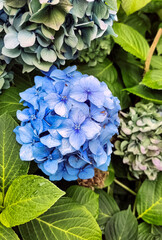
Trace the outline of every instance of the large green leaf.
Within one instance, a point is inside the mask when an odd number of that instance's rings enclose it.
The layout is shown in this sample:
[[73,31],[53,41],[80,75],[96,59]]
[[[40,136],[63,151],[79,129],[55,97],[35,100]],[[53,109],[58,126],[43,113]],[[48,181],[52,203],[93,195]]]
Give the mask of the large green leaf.
[[95,190],[99,195],[99,215],[97,221],[100,226],[104,226],[111,217],[116,213],[120,211],[120,210],[117,204],[113,198],[113,197],[109,195],[103,190],[100,190],[99,189]]
[[101,231],[95,220],[88,210],[83,206],[75,202],[71,199],[66,197],[67,198],[62,198],[44,214],[38,218],[34,219],[34,220],[19,227],[23,240],[40,240],[44,239],[55,240],[101,240],[102,236]]
[[118,37],[113,37],[115,42],[121,46],[124,50],[129,52],[130,53],[143,60],[146,60],[148,54],[149,48],[149,46],[147,42],[143,36],[138,32],[131,27],[125,24],[121,23],[115,23],[113,27],[114,30]]
[[141,83],[142,84],[152,89],[162,90],[162,70],[151,70],[147,72],[144,77]]
[[97,194],[93,191],[91,189],[79,186],[71,186],[71,187],[67,189],[67,195],[73,199],[75,201],[85,206],[90,213],[96,218],[98,217],[99,207],[99,195]]
[[106,226],[105,231],[106,240],[135,240],[137,239],[138,229],[138,225],[137,221],[135,217],[131,211],[129,207],[128,210],[126,210],[116,213],[108,222]]
[[17,125],[17,123],[13,120],[11,116],[5,113],[1,116],[0,117],[0,192],[2,192],[3,198],[8,188],[14,179],[17,177],[27,173],[29,165],[28,162],[24,162],[20,160],[19,153],[20,147],[18,143],[16,141],[16,137],[14,133],[13,134],[13,130]]
[[142,8],[152,0],[141,0],[143,1],[139,0],[122,0],[122,6],[127,15],[133,14],[132,13],[137,11]]
[[162,71],[162,56],[152,56],[151,63],[151,67],[154,69],[161,69]]
[[161,240],[162,238],[162,227],[159,227],[147,224],[147,223],[144,222],[142,223],[138,226],[138,240]]
[[0,216],[0,222],[7,227],[12,227],[18,225],[23,224],[37,217],[42,214],[50,208],[60,197],[65,193],[58,188],[52,183],[48,180],[42,177],[34,175],[24,175],[15,179],[10,186],[6,194],[4,201],[4,207],[5,207]]
[[11,228],[7,228],[0,223],[0,239],[3,240],[19,240],[19,238],[15,232]]
[[142,218],[145,221],[151,224],[160,225],[162,225],[162,173],[160,173],[155,181],[145,180],[140,189],[137,195],[137,200],[136,198],[137,206],[138,218]]
[[20,100],[19,92],[17,88],[13,87],[8,88],[10,89],[4,90],[2,95],[0,95],[0,115],[6,112],[7,112],[13,116],[14,118],[16,114],[16,112],[18,109],[21,110],[24,108],[22,103],[19,102]]
[[153,90],[143,85],[137,85],[137,86],[130,88],[124,89],[126,90],[133,94],[150,101],[154,102],[158,104],[162,104],[162,91],[160,90]]
[[[157,45],[157,49],[158,55],[161,55],[162,53],[162,37],[161,37]],[[162,7],[162,1],[161,3],[161,9]]]
[[82,73],[92,75],[99,79],[100,81],[104,81],[107,84],[113,95],[118,97],[120,101],[121,107],[122,109],[126,108],[130,106],[130,99],[128,95],[123,92],[122,91],[122,90],[124,87],[123,83],[118,78],[118,76],[116,68],[114,67],[112,62],[108,59],[106,59],[103,63],[99,63],[94,67],[87,67],[86,65],[82,65],[78,66],[78,68]]
[[150,13],[155,12],[162,8],[162,1],[160,0],[152,0],[149,4],[145,6],[142,10],[144,12]]

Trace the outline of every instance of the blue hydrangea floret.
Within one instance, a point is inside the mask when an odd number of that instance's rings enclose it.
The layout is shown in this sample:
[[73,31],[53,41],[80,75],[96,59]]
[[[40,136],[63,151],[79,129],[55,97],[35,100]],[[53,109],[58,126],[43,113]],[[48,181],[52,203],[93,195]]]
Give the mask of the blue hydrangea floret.
[[51,181],[61,180],[63,178],[68,181],[80,179],[88,179],[93,177],[95,168],[105,171],[107,171],[110,161],[112,150],[112,144],[110,140],[114,134],[118,133],[119,120],[118,115],[120,107],[118,98],[113,96],[105,83],[92,76],[83,75],[76,70],[76,66],[68,67],[64,70],[60,70],[53,66],[49,72],[43,72],[45,76],[36,76],[34,86],[20,93],[21,100],[26,107],[23,111],[17,110],[17,118],[21,121],[21,125],[16,127],[14,131],[16,134],[16,139],[22,146],[20,150],[20,158],[24,161],[29,161],[33,160],[37,163],[39,168],[47,175]]

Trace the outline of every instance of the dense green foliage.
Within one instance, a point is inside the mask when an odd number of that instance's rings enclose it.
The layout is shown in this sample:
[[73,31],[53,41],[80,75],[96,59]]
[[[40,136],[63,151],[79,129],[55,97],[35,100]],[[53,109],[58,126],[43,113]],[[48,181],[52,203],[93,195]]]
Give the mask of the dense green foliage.
[[[89,1],[84,0],[66,1],[55,1],[47,18],[41,19],[48,11],[47,0],[42,0],[43,8],[34,1],[21,0],[0,0],[0,9],[4,8],[10,17],[10,23],[14,22],[17,29],[13,14],[19,14],[19,8],[24,9],[30,6],[31,22],[28,26],[29,15],[22,15],[21,23],[25,28],[19,38],[19,45],[9,51],[3,50],[8,57],[17,58],[17,65],[6,64],[1,55],[0,80],[0,88],[4,88],[0,97],[0,239],[9,240],[93,240],[162,240],[162,172],[155,169],[152,163],[152,156],[147,163],[142,160],[135,159],[138,166],[141,162],[149,167],[149,171],[142,175],[143,171],[138,173],[135,165],[128,166],[123,163],[125,150],[133,141],[132,154],[126,156],[132,164],[135,148],[138,155],[142,156],[140,148],[134,145],[137,136],[144,128],[143,123],[148,123],[149,127],[149,134],[143,134],[138,146],[143,144],[143,138],[147,149],[152,139],[157,138],[161,141],[160,118],[161,110],[156,111],[161,108],[162,100],[162,37],[158,39],[153,56],[149,55],[150,48],[158,31],[162,26],[162,0],[120,0],[116,1],[106,0],[105,4],[109,5],[112,11],[118,9],[118,21],[114,26],[115,36],[108,36],[92,41],[94,32],[89,31],[89,39],[85,40],[83,44],[77,33],[78,42],[75,46],[76,36],[71,29],[67,32],[60,28],[71,8],[71,3],[75,5],[76,14],[78,19],[82,19]],[[34,163],[29,164],[20,160],[19,153],[20,146],[16,141],[13,129],[19,124],[16,120],[16,111],[25,108],[20,101],[19,93],[32,86],[34,77],[37,73],[35,69],[47,70],[56,61],[53,47],[49,41],[51,34],[57,36],[62,46],[56,44],[58,49],[70,46],[73,50],[72,55],[81,50],[79,59],[68,61],[67,65],[76,64],[81,72],[85,74],[92,74],[101,81],[105,81],[112,93],[120,99],[123,115],[127,120],[122,120],[119,138],[120,142],[116,142],[116,155],[112,153],[112,160],[106,177],[102,178],[102,174],[79,184],[83,185],[78,187],[78,182],[50,182]],[[37,40],[41,46],[40,55],[36,53],[34,47],[26,52],[22,50],[27,39],[33,40],[37,26],[40,30],[39,35],[44,37]],[[12,29],[5,28],[0,15],[0,31],[1,41],[4,32],[13,34]],[[159,151],[158,157],[161,167],[161,145],[155,150],[155,141],[153,141],[151,152]],[[142,116],[142,123],[137,121],[138,110]],[[55,14],[61,16],[59,22],[55,21]],[[151,65],[144,66],[150,56]],[[135,133],[132,134],[132,126],[137,127]],[[153,122],[155,127],[149,125],[155,114]],[[64,62],[64,58],[58,54],[58,58]],[[31,72],[22,75],[22,63],[24,72]],[[143,104],[138,103],[141,99],[145,99]],[[15,44],[8,37],[6,41]],[[62,35],[66,42],[61,43]],[[83,9],[78,5],[84,3]],[[85,46],[89,49],[81,51]],[[116,137],[112,140],[113,144],[117,139]],[[40,26],[43,20],[44,26]],[[76,21],[72,29],[76,27]],[[14,31],[15,40],[17,36]],[[136,111],[133,110],[136,104]],[[86,45],[86,40],[90,43]],[[100,184],[104,180],[104,185]],[[52,61],[48,62],[49,57]]]

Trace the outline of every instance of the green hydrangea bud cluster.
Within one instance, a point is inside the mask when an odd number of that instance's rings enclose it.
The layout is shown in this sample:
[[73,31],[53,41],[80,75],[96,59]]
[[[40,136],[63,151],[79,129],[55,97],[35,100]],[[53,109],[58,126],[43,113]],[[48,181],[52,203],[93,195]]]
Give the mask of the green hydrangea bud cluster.
[[91,44],[90,48],[87,49],[80,52],[79,61],[82,62],[88,63],[88,66],[96,66],[98,62],[99,63],[105,62],[104,61],[108,54],[109,55],[114,45],[114,43],[113,38],[109,35],[101,39],[95,39]]
[[122,162],[129,165],[129,169],[136,178],[140,178],[141,175],[145,175],[151,180],[155,180],[159,171],[162,171],[162,106],[156,105],[153,103],[143,104],[145,103],[137,103],[135,107],[130,107],[129,113],[125,113],[121,112],[120,133],[118,139],[115,143],[116,150],[113,154],[119,155],[124,158]]

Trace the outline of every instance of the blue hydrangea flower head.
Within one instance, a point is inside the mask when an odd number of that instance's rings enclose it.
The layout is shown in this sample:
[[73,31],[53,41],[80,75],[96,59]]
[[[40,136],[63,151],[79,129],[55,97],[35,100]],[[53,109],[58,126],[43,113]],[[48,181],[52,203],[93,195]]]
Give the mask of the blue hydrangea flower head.
[[35,86],[20,93],[21,99],[26,107],[23,111],[17,110],[17,117],[21,122],[21,126],[16,127],[14,131],[16,134],[16,139],[22,146],[20,150],[20,158],[24,161],[35,161],[40,169],[47,175],[51,181],[57,181],[63,178],[68,181],[80,179],[88,179],[94,177],[94,167],[106,172],[111,160],[112,146],[111,139],[113,135],[118,133],[119,120],[118,115],[120,108],[119,100],[113,96],[105,83],[92,76],[84,75],[77,71],[75,66],[60,70],[54,66],[47,72],[43,72],[45,77],[35,76]]

